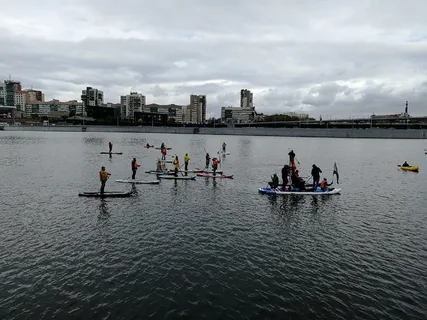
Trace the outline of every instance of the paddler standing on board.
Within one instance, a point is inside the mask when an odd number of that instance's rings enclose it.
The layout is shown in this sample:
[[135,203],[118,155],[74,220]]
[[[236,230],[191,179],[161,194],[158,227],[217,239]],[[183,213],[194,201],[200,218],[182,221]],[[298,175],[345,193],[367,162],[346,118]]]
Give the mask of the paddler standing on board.
[[289,165],[285,164],[281,171],[283,184],[282,190],[285,191],[285,189],[288,183],[289,183],[288,178],[290,173],[290,169]]
[[162,156],[162,160],[166,160],[166,157],[167,153],[166,149],[162,143],[163,146],[161,150]]
[[296,169],[295,160],[295,154],[293,150],[292,150],[288,153],[289,157],[289,164],[291,167],[293,173]]
[[205,169],[208,169],[209,167],[211,157],[210,157],[209,153],[206,153],[206,158],[205,156],[206,162]]
[[226,153],[226,143],[224,142],[223,141],[222,148],[223,153]]
[[102,166],[101,169],[100,173],[99,171],[99,176],[101,184],[101,186],[100,193],[102,194],[104,193],[105,185],[108,179],[111,174],[107,172],[104,166]]
[[216,157],[212,159],[212,163],[213,175],[216,175],[216,171],[218,167],[218,163],[220,162],[220,159],[219,161]]
[[173,162],[174,168],[174,174],[176,178],[178,175],[179,167],[180,167],[179,163],[178,156],[175,156],[175,158]]
[[110,142],[109,143],[109,153],[112,153],[113,144]]
[[132,178],[134,181],[136,174],[136,172],[138,168],[139,167],[141,166],[137,163],[136,158],[133,158],[132,162],[131,163],[132,174]]
[[188,155],[188,153],[185,153],[184,160],[185,167],[185,171],[188,171],[188,165],[190,158]]

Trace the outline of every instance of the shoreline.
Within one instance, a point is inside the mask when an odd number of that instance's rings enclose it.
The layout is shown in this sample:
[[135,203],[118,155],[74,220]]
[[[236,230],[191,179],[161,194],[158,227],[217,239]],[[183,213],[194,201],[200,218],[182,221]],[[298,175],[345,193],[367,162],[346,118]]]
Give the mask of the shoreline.
[[60,126],[42,126],[15,125],[4,127],[4,131],[38,131],[61,132],[100,132],[123,133],[154,133],[177,134],[221,135],[259,136],[297,137],[316,138],[335,138],[396,139],[427,139],[426,130],[421,129],[399,130],[374,128],[372,129],[335,129],[289,128],[258,128],[254,127],[236,128],[211,128],[201,127],[197,128],[189,127],[150,127],[128,126],[98,126],[94,125],[80,126]]

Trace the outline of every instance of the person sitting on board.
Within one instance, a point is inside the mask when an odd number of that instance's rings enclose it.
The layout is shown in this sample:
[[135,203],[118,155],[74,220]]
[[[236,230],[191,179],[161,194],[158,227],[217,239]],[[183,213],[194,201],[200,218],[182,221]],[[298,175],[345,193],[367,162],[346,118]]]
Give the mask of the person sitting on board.
[[329,189],[328,187],[332,185],[333,183],[332,181],[329,185],[327,182],[327,178],[324,178],[322,182],[320,184],[320,189],[324,192],[328,191]]
[[138,168],[139,167],[141,166],[137,163],[136,158],[133,158],[133,161],[131,163],[132,174],[132,178],[134,181],[136,174],[136,172]]
[[166,160],[166,158],[167,152],[165,147],[164,146],[161,150],[162,156],[162,160]]
[[184,160],[185,167],[185,171],[188,171],[188,165],[190,158],[188,155],[188,153],[185,153]]
[[107,172],[104,166],[102,166],[101,169],[101,171],[99,171],[99,176],[101,184],[101,186],[100,193],[104,194],[105,185],[108,179],[111,174]]
[[226,144],[225,141],[222,145],[222,150],[224,154],[226,151]]
[[410,165],[405,161],[402,166],[403,167],[409,167]]
[[320,180],[320,173],[322,173],[322,170],[314,164],[312,166],[311,174],[313,178],[313,190],[316,191]]
[[109,143],[109,153],[112,153],[113,144],[110,142]]
[[156,169],[158,172],[162,172],[163,170],[163,165],[161,161],[159,159],[157,162],[157,169]]
[[218,167],[218,163],[221,161],[219,160],[215,157],[214,159],[213,157],[212,163],[213,175],[216,175],[216,171]]
[[276,173],[275,172],[271,178],[273,180],[267,184],[271,185],[270,186],[270,188],[274,189],[278,188],[279,184],[279,179]]
[[206,153],[206,158],[205,156],[206,162],[205,170],[206,169],[210,168],[209,167],[211,157],[210,157],[209,153]]
[[179,163],[178,156],[175,156],[175,158],[173,162],[174,166],[174,173],[175,177],[178,176],[179,167],[180,167]]
[[285,164],[281,171],[283,184],[283,189],[284,191],[287,184],[288,186],[289,180],[288,182],[288,177],[290,172],[290,168],[289,165]]
[[148,142],[146,145],[146,148],[150,148],[151,147]]

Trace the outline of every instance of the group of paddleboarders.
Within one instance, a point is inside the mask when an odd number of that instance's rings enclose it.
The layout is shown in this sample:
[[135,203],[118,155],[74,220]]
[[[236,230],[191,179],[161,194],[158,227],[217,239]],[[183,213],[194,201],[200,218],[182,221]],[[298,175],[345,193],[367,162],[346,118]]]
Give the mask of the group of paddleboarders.
[[[283,182],[282,187],[282,191],[307,191],[306,186],[306,182],[303,178],[299,176],[299,170],[296,169],[295,158],[295,154],[293,150],[288,153],[289,159],[289,164],[285,164],[281,171],[282,179]],[[320,179],[320,175],[323,171],[313,163],[311,172],[311,176],[313,179],[313,191],[316,191],[319,186],[322,191],[327,191],[329,186],[333,185],[333,182],[329,184],[326,177],[319,183]],[[268,183],[271,188],[275,189],[279,187],[279,179],[276,173],[271,177],[271,182]],[[289,175],[291,180],[289,185]]]

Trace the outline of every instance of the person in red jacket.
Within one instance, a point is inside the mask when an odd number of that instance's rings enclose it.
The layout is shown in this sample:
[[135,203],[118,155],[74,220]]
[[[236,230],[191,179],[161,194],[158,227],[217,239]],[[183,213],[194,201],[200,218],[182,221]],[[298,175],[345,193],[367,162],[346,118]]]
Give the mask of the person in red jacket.
[[138,168],[139,167],[141,166],[137,163],[136,158],[133,158],[133,161],[131,163],[132,174],[132,178],[134,181],[136,174],[136,172]]
[[213,175],[216,175],[216,171],[218,167],[218,163],[220,162],[220,159],[219,161],[216,157],[212,159],[212,165],[213,171]]

